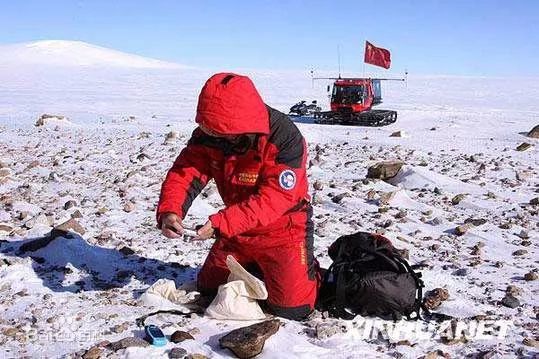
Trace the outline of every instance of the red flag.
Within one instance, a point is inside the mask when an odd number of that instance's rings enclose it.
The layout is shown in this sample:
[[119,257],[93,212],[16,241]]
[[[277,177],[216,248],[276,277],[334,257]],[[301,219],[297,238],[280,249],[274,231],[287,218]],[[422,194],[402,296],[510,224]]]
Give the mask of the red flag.
[[389,69],[391,63],[390,54],[388,50],[374,46],[370,42],[366,41],[365,48],[364,62],[370,64],[382,67],[386,69]]

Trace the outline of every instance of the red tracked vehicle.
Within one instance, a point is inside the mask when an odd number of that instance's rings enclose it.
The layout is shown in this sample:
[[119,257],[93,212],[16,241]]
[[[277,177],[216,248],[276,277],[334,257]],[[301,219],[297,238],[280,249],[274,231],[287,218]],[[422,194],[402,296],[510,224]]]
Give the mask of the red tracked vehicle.
[[[314,113],[314,122],[321,124],[335,124],[365,126],[383,126],[391,124],[395,122],[397,118],[397,112],[390,110],[373,110],[372,107],[382,103],[381,86],[381,81],[393,80],[396,81],[404,81],[404,79],[361,78],[340,78],[314,78],[317,79],[328,79],[335,80],[331,94],[330,107],[332,111],[322,111]],[[331,87],[328,84],[328,93]]]

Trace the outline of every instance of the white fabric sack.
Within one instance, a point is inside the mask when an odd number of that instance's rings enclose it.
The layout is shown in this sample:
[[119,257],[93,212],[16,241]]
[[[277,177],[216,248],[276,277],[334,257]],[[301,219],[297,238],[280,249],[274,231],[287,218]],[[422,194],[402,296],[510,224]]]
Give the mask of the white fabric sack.
[[264,282],[247,272],[236,260],[233,256],[229,255],[225,261],[230,272],[227,283],[223,285],[219,286],[217,295],[206,310],[205,314],[210,317],[215,319],[244,320],[254,320],[265,319],[266,317],[256,300],[263,300],[267,299],[268,295]]
[[159,310],[166,310],[170,309],[185,310],[184,304],[188,304],[193,302],[198,298],[199,293],[195,291],[188,292],[182,289],[177,289],[174,281],[166,279],[159,279],[144,292],[139,299],[142,304],[149,307],[153,307]]

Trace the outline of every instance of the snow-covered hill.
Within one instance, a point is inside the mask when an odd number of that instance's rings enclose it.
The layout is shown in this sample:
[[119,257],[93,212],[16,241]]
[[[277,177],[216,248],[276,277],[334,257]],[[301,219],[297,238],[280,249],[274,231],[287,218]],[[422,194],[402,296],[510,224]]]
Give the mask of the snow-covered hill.
[[34,65],[43,66],[43,65],[68,67],[77,66],[122,67],[123,68],[177,68],[182,67],[181,65],[126,53],[90,44],[80,41],[50,40],[6,45],[0,45],[0,67]]
[[[158,278],[170,278],[191,288],[211,242],[170,241],[156,231],[154,213],[162,178],[192,132],[197,94],[212,70],[145,66],[150,61],[82,44],[45,42],[40,51],[20,45],[0,49],[0,70],[0,357],[76,357],[103,340],[113,341],[143,334],[133,320],[149,311],[135,299]],[[361,316],[352,321],[331,321],[319,315],[304,323],[288,322],[266,343],[262,358],[339,358],[532,357],[537,350],[538,281],[537,270],[539,223],[538,206],[532,201],[539,193],[539,141],[523,134],[539,122],[539,84],[535,79],[512,79],[411,76],[407,86],[400,83],[383,84],[384,103],[379,107],[398,110],[398,122],[387,127],[375,128],[315,125],[307,119],[296,123],[309,143],[311,163],[308,172],[313,197],[315,228],[315,254],[323,266],[328,266],[327,246],[340,235],[360,230],[384,232],[398,248],[408,250],[411,264],[420,264],[428,290],[441,286],[449,291],[449,298],[435,310],[451,319],[513,320],[506,338],[443,341],[439,338],[419,338],[397,341],[382,337],[363,339],[358,328]],[[248,71],[268,104],[284,111],[300,99],[315,100],[327,107],[326,83],[312,84],[307,72]],[[230,330],[248,323],[219,321],[197,316],[182,318],[164,315],[154,318],[167,335],[178,329],[191,331],[195,339],[176,344],[191,353],[200,353],[212,358],[229,358],[231,353],[219,347],[218,338]],[[70,238],[61,237],[40,249],[25,252],[19,247],[72,217],[85,229],[84,234]],[[222,204],[212,184],[195,202],[185,221],[189,227],[200,224]],[[365,180],[368,165],[391,158],[406,161],[401,173],[389,182]],[[164,348],[130,348],[111,357],[166,358],[172,343]],[[40,114],[66,115],[38,128],[33,125]],[[508,291],[519,299],[515,309],[500,304]],[[455,227],[473,221],[464,235],[456,235]],[[533,146],[523,152],[515,149],[524,140]],[[85,50],[95,66],[82,66]],[[86,357],[94,357],[105,348],[97,346]],[[405,131],[406,137],[390,137],[392,131]],[[166,142],[165,133],[174,132]],[[436,323],[419,321],[424,326]]]

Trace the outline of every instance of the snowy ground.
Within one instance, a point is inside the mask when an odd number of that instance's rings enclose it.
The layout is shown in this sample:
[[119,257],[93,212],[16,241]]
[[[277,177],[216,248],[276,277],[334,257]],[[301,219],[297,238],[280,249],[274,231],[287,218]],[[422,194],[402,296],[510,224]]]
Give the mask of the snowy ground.
[[[0,285],[0,357],[56,357],[80,353],[101,341],[141,335],[133,320],[148,311],[137,303],[138,296],[158,278],[175,279],[178,284],[191,285],[211,243],[169,241],[155,230],[154,213],[162,178],[191,133],[198,91],[211,71],[192,69],[148,69],[30,66],[16,69],[10,64],[0,65]],[[523,343],[524,338],[538,339],[539,281],[525,281],[524,275],[538,269],[538,206],[529,205],[531,199],[539,196],[539,141],[522,135],[539,123],[539,86],[536,79],[508,79],[437,77],[411,77],[408,84],[387,83],[383,107],[399,111],[398,123],[383,128],[329,127],[301,121],[298,125],[310,144],[310,181],[323,183],[321,191],[312,189],[316,227],[315,252],[323,266],[328,265],[327,246],[340,235],[358,230],[383,231],[399,248],[408,249],[411,263],[422,263],[427,289],[445,287],[451,296],[437,311],[455,318],[513,319],[514,323],[505,339],[476,340],[447,344],[438,339],[395,342],[387,339],[358,339],[357,321],[342,324],[347,331],[327,338],[317,337],[315,327],[326,320],[319,317],[305,323],[285,321],[285,326],[267,341],[262,358],[321,357],[419,357],[437,350],[456,358],[469,355],[532,356],[538,349]],[[244,71],[251,75],[268,103],[284,112],[299,99],[326,101],[325,82],[313,85],[305,72]],[[231,356],[217,345],[219,336],[246,323],[214,321],[203,317],[181,318],[162,316],[154,319],[168,335],[177,329],[192,330],[196,340],[181,343],[188,352],[215,358]],[[78,210],[84,235],[58,239],[36,252],[21,253],[19,247],[70,218]],[[391,183],[364,180],[367,167],[383,159],[401,159],[407,164]],[[194,205],[186,221],[188,225],[200,224],[222,204],[212,185]],[[166,357],[168,348],[133,348],[114,354],[120,357]],[[470,218],[487,220],[462,236],[454,235],[454,228]],[[521,304],[515,310],[499,304],[510,284]],[[68,116],[39,128],[32,125],[43,112]],[[534,145],[523,153],[514,149],[524,141]],[[177,131],[178,139],[165,142],[165,133]],[[456,194],[467,194],[458,205],[450,201]],[[118,251],[127,246],[136,252],[127,256]],[[396,130],[404,131],[405,137],[388,137]],[[387,203],[383,194],[398,191]],[[340,202],[331,199],[341,193],[348,193]],[[63,208],[72,199],[74,207]]]

